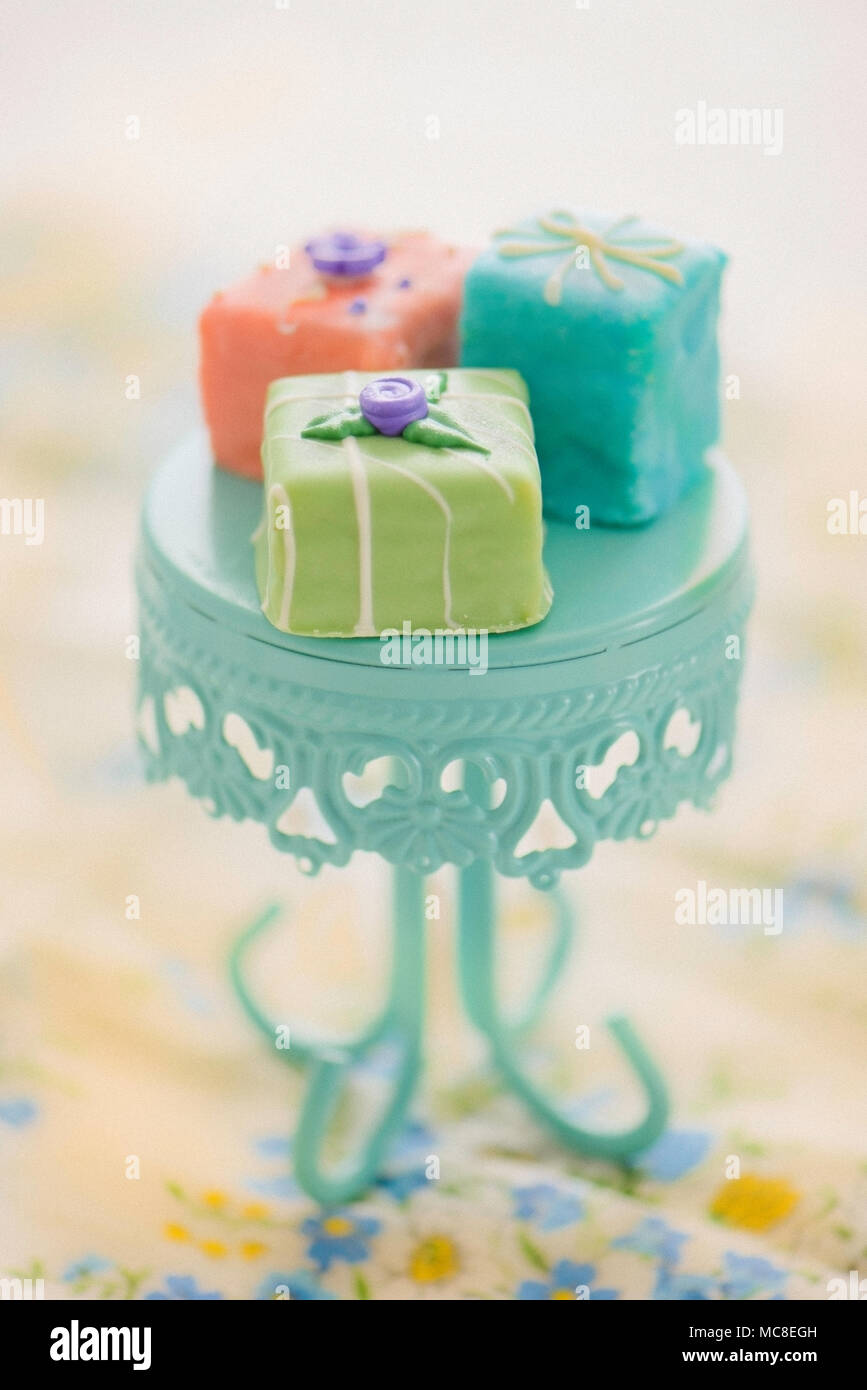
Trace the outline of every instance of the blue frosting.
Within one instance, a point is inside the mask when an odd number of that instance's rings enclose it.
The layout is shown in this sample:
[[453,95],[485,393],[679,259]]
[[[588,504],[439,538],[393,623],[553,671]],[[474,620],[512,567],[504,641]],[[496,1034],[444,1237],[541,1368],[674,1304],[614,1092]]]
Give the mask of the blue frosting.
[[[516,368],[528,383],[547,514],[573,520],[580,505],[589,506],[591,523],[633,525],[645,523],[669,508],[704,471],[703,456],[719,435],[719,360],[716,333],[721,278],[726,258],[717,248],[693,242],[676,247],[669,236],[638,220],[612,231],[608,240],[632,253],[647,247],[666,248],[657,261],[663,273],[606,256],[601,267],[568,265],[580,242],[557,236],[533,217],[498,235],[471,267],[466,281],[462,325],[462,366]],[[577,223],[599,235],[618,220],[597,214],[579,214]],[[530,247],[551,245],[550,253],[501,254],[499,247]],[[570,214],[542,214],[560,223],[569,226]],[[612,288],[605,277],[622,281],[623,289]],[[681,283],[663,277],[673,273]]]

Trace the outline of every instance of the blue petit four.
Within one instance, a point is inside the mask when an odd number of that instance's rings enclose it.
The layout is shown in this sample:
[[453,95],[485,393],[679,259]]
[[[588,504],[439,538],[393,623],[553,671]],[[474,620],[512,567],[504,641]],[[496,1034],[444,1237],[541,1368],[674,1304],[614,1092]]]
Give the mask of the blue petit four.
[[547,514],[572,520],[587,507],[590,521],[616,525],[641,525],[668,509],[704,471],[704,456],[719,434],[719,360],[716,332],[724,254],[710,245],[679,242],[636,219],[552,212],[498,233],[472,266],[466,279],[462,326],[462,365],[518,369],[529,388]]

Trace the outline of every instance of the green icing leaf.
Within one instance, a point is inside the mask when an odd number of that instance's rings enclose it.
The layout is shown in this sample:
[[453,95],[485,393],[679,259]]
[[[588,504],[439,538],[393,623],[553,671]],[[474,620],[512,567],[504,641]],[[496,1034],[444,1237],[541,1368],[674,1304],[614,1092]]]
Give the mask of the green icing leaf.
[[[402,438],[410,442],[433,448],[466,448],[487,454],[491,450],[477,442],[454,420],[445,411],[432,407],[425,418],[411,422],[402,432]],[[349,436],[369,437],[379,433],[363,414],[360,405],[343,406],[340,410],[314,417],[301,432],[301,437],[339,442]],[[447,372],[441,371],[429,374],[425,381],[425,393],[429,402],[437,402],[447,387]]]
[[369,436],[376,433],[375,427],[364,418],[359,405],[342,408],[338,411],[315,417],[301,432],[301,437],[328,440],[341,440],[349,436]]
[[435,404],[439,402],[441,395],[447,390],[447,373],[444,371],[432,372],[425,378],[424,385],[425,394],[429,402]]
[[403,429],[402,437],[411,442],[434,448],[465,448],[488,454],[490,450],[477,442],[450,417],[443,410],[431,409],[426,417],[412,422]]

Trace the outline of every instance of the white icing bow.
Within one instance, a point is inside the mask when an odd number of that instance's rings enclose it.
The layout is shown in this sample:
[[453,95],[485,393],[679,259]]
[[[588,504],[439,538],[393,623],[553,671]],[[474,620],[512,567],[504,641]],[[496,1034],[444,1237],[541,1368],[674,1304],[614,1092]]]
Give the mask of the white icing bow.
[[[683,285],[683,277],[679,270],[665,262],[685,250],[682,244],[672,238],[654,246],[647,236],[614,242],[610,238],[621,229],[639,220],[633,215],[622,218],[599,234],[580,224],[571,213],[560,211],[538,218],[539,239],[534,241],[517,239],[498,242],[498,254],[508,257],[562,252],[568,244],[568,256],[546,282],[544,296],[547,303],[556,306],[561,302],[563,281],[571,268],[577,268],[577,251],[586,247],[591,265],[607,288],[616,291],[624,290],[624,283],[611,269],[607,261],[617,260],[657,274],[674,284]],[[528,234],[510,228],[498,235],[519,238]],[[543,232],[556,240],[542,239]]]

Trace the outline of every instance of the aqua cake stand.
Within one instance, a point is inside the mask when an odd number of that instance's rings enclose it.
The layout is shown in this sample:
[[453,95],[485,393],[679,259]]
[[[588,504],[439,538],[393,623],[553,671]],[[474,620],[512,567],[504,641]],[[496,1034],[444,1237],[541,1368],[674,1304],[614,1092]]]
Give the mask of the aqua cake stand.
[[[664,517],[645,530],[576,529],[560,521],[549,525],[545,556],[556,596],[550,616],[534,629],[489,638],[486,675],[451,666],[384,666],[378,639],[320,640],[281,634],[263,618],[255,586],[250,536],[260,518],[261,486],[213,468],[205,440],[196,437],[157,472],[145,502],[137,571],[141,637],[139,730],[150,780],[179,776],[213,814],[262,822],[275,848],[294,855],[304,872],[347,864],[355,850],[374,851],[394,866],[393,961],[388,1003],[376,1024],[352,1044],[298,1042],[278,1054],[310,1075],[294,1142],[295,1177],[323,1205],[345,1201],[368,1187],[406,1113],[422,1064],[425,875],[448,863],[459,870],[459,966],[462,997],[469,1017],[488,1039],[493,1065],[537,1120],[565,1144],[584,1154],[623,1161],[649,1146],[665,1126],[668,1108],[664,1083],[625,1017],[610,1018],[607,1025],[631,1065],[647,1102],[643,1120],[624,1132],[593,1132],[576,1124],[529,1078],[521,1039],[542,1008],[568,949],[569,913],[559,898],[554,946],[523,1018],[507,1020],[496,990],[495,874],[526,878],[540,890],[554,889],[560,872],[586,864],[598,839],[646,837],[684,801],[706,807],[730,768],[744,629],[752,592],[746,503],[738,478],[723,456],[711,457],[704,479]],[[343,1087],[384,1046],[392,1060],[386,1105],[355,1152],[336,1169],[325,1160],[326,1143]],[[277,913],[270,909],[233,946],[230,972],[242,1006],[274,1047],[278,1030],[250,995],[243,972],[246,955]],[[523,851],[521,842],[548,801],[575,839],[568,847]],[[603,789],[606,754],[628,733],[638,755]],[[285,819],[299,797],[315,810],[315,827],[291,834]],[[672,738],[685,710],[696,741],[690,750]],[[390,772],[371,794],[370,778],[385,766]]]

